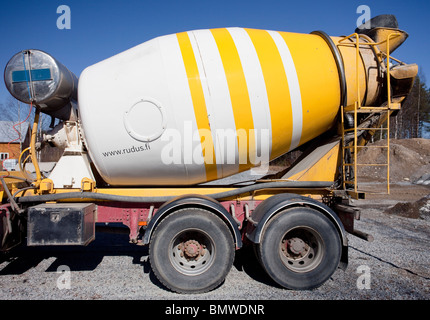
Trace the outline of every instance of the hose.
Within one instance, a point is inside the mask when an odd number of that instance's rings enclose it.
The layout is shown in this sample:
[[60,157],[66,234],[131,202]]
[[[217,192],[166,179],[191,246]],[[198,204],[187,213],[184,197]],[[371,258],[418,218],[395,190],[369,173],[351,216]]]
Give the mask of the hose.
[[333,41],[330,36],[328,36],[325,32],[317,30],[310,33],[321,37],[325,41],[332,53],[338,70],[341,94],[340,101],[340,106],[347,106],[347,85],[345,73],[345,69],[343,60],[342,56],[337,47]]
[[[166,202],[178,196],[152,196],[148,197],[140,196],[127,196],[107,194],[92,192],[71,192],[69,193],[52,194],[33,196],[24,196],[17,199],[19,203],[56,201],[70,199],[82,199],[103,200],[125,202],[143,203],[144,202]],[[282,181],[280,182],[265,182],[217,193],[209,194],[205,195],[215,199],[223,199],[258,190],[270,188],[327,188],[333,185],[333,181]]]

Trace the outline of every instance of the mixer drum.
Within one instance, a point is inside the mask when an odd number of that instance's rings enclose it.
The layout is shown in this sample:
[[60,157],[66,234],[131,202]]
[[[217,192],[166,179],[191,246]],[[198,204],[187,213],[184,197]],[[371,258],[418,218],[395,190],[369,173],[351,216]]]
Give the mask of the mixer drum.
[[87,147],[98,171],[104,180],[111,185],[186,185],[200,183],[232,175],[281,156],[332,128],[342,102],[342,93],[338,67],[333,54],[325,39],[317,34],[303,34],[239,28],[226,28],[185,32],[156,38],[89,67],[82,72],[79,81],[79,109]]

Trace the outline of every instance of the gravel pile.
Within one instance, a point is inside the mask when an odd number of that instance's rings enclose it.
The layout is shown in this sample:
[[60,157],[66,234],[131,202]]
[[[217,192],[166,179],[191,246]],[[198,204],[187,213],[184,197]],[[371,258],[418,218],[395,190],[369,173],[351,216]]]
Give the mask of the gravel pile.
[[[417,139],[390,139],[390,182],[397,182],[406,181],[417,182],[424,176],[430,172],[430,139],[415,138]],[[387,162],[387,153],[385,148],[374,148],[377,146],[386,146],[387,140],[379,140],[372,144],[368,144],[368,146],[363,148],[358,154],[358,163],[363,164],[369,163],[374,164],[383,164]],[[358,169],[359,180],[386,181],[386,167],[378,167],[364,166]]]
[[430,222],[430,194],[418,200],[411,202],[400,202],[389,208],[385,210],[385,213],[390,214],[398,215],[399,216],[406,217],[414,219],[424,219]]

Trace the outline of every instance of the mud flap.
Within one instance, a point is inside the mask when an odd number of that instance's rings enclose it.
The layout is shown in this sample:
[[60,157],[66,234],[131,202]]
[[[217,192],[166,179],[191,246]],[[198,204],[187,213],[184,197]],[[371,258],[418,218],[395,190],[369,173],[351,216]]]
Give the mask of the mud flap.
[[23,226],[18,216],[11,209],[9,204],[0,205],[0,240],[1,242],[0,251],[7,251],[18,245],[22,242],[23,236]]

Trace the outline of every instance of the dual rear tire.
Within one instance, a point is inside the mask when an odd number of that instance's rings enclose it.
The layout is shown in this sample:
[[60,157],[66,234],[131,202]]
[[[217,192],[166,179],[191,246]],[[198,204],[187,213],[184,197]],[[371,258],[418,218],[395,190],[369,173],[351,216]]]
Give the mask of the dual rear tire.
[[[173,291],[180,293],[201,293],[209,291],[219,286],[224,280],[232,267],[235,255],[235,245],[231,230],[220,217],[209,211],[198,208],[185,208],[170,214],[159,223],[154,231],[150,245],[149,256],[152,269],[155,275],[164,286]],[[319,211],[305,207],[296,207],[281,211],[269,220],[262,231],[260,242],[256,248],[257,257],[267,274],[277,283],[283,287],[296,290],[304,290],[316,288],[328,280],[338,267],[342,251],[342,245],[339,232],[331,220]]]
[[172,213],[162,220],[155,230],[151,242],[149,253],[149,257],[152,269],[155,275],[162,284],[173,291],[181,293],[202,293],[214,289],[222,283],[232,267],[235,254],[235,246],[232,234],[227,225],[223,220],[213,213],[203,209],[193,208],[186,208]]
[[269,220],[263,231],[260,244],[256,248],[257,255],[261,264],[269,276],[276,282],[283,287],[296,290],[306,290],[318,287],[328,280],[338,267],[342,251],[342,246],[339,233],[334,224],[322,213],[314,209],[303,207],[297,207],[282,211]]

